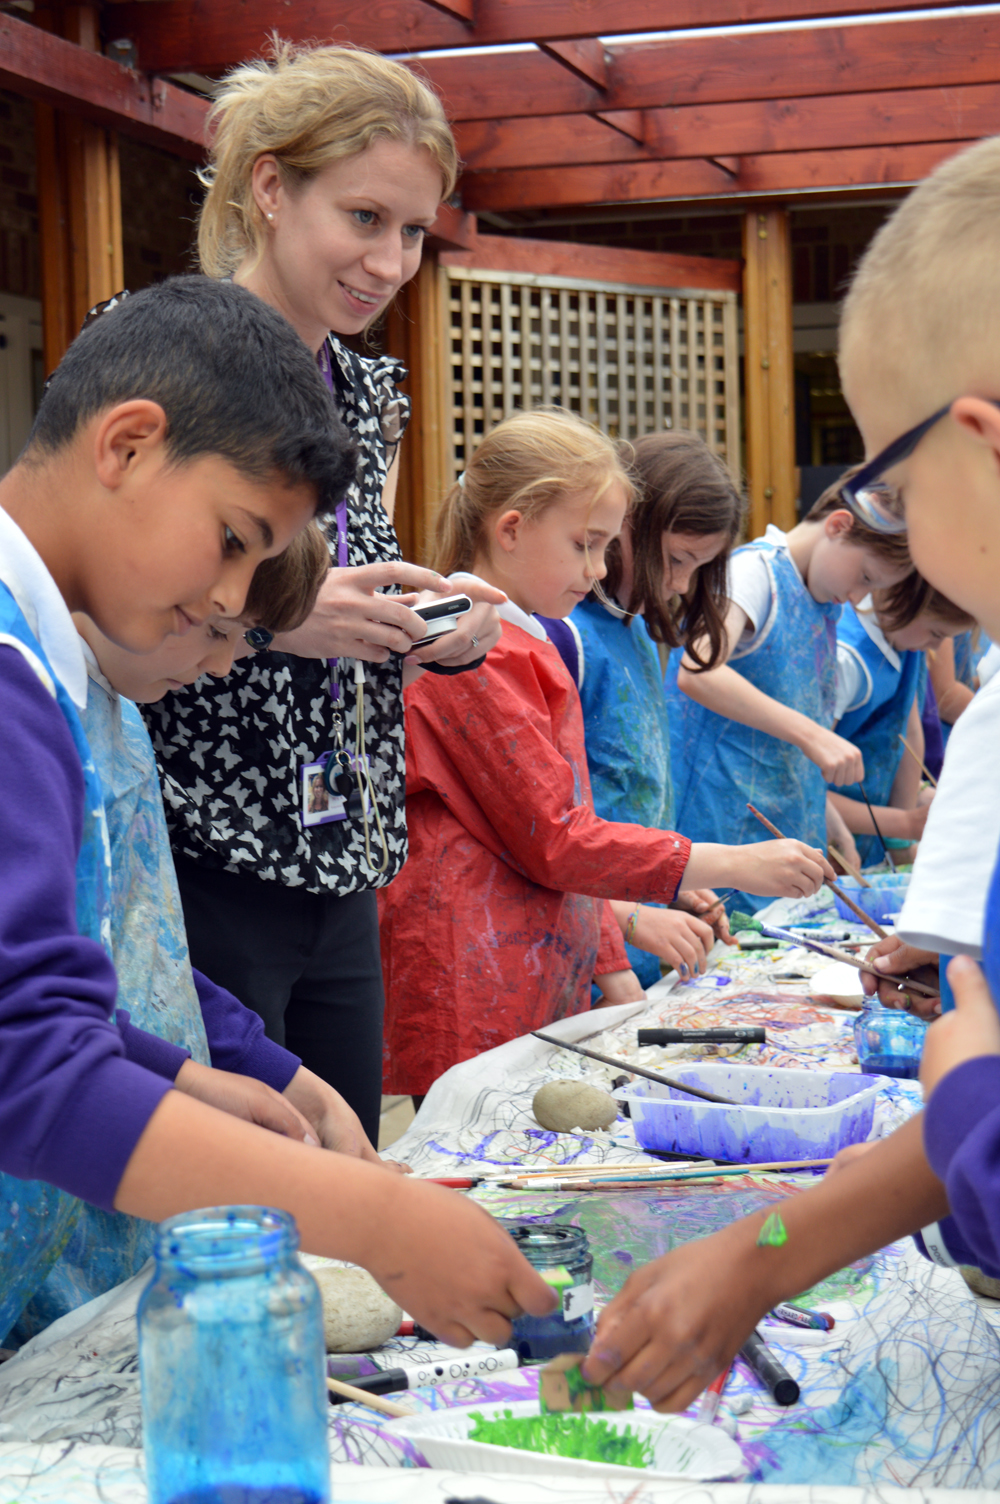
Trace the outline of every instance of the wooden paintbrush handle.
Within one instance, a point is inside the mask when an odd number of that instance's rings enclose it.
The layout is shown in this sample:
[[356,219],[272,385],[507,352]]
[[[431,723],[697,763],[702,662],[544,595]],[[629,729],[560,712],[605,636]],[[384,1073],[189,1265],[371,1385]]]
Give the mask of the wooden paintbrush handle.
[[[827,885],[856,916],[863,923],[880,938],[887,938],[887,933],[832,880],[827,880]],[[782,832],[754,806],[748,802],[747,807],[756,818],[778,839],[786,839]]]
[[344,1398],[355,1401],[383,1414],[395,1418],[409,1416],[416,1413],[410,1409],[369,1393],[350,1384],[327,1376],[325,1381],[328,1389]]

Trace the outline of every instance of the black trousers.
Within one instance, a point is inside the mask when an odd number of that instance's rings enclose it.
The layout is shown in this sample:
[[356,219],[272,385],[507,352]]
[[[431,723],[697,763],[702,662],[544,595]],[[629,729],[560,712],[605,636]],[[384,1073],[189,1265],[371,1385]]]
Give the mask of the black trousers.
[[304,1065],[340,1092],[357,1112],[371,1141],[377,1146],[381,1101],[384,994],[380,958],[376,891],[369,890],[343,896],[317,894],[244,875],[211,870],[182,857],[175,858],[193,966],[261,1016],[268,1037],[300,1056]]

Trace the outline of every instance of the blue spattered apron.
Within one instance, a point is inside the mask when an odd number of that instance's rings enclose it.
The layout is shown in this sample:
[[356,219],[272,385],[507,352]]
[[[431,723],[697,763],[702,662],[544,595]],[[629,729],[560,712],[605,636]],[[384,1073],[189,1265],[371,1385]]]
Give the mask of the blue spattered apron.
[[[583,646],[583,680],[580,690],[585,729],[586,752],[596,813],[603,819],[665,830],[673,828],[673,790],[671,781],[669,720],[657,650],[640,617],[628,624],[611,613],[599,601],[586,600],[573,611],[572,618]],[[629,961],[644,988],[660,980],[660,961],[650,953],[627,943]]]
[[[210,1065],[210,1054],[199,1000],[194,986],[179,895],[152,744],[136,705],[119,697],[92,667],[83,725],[101,782],[111,849],[111,952],[118,979],[118,1006],[128,1011],[132,1024],[188,1050],[195,1061]],[[66,1249],[17,1322],[16,1338],[22,1342],[74,1308],[133,1276],[152,1254],[155,1224],[85,1204]]]
[[[0,1173],[0,1342],[6,1337],[21,1312],[67,1246],[80,1219],[84,1202],[51,1185]],[[0,644],[18,649],[56,701],[65,718],[80,757],[85,788],[82,836],[76,864],[77,921],[79,932],[110,951],[109,893],[110,889],[110,852],[100,783],[78,712],[61,684],[56,680],[45,654],[8,588],[0,581]]]
[[[899,736],[906,733],[908,717],[916,696],[922,706],[927,665],[923,653],[909,651],[899,654],[900,668],[896,669],[877,642],[873,641],[853,606],[849,604],[844,608],[837,626],[838,641],[847,645],[867,669],[871,682],[871,691],[863,704],[846,712],[837,725],[837,733],[858,747],[864,759],[866,793],[873,806],[887,806],[898,767],[904,752]],[[863,865],[883,860],[882,848],[877,836],[858,834],[855,840]],[[856,784],[847,786],[829,785],[850,798],[860,801],[862,793]]]
[[[677,680],[680,652],[673,653],[665,685],[669,712],[677,829],[693,841],[744,845],[767,837],[746,806],[749,800],[787,835],[826,850],[825,785],[820,770],[793,745],[709,711],[679,689]],[[805,587],[786,550],[760,538],[744,547],[763,553],[771,580],[771,606],[760,636],[751,650],[733,653],[728,665],[766,694],[830,729],[835,709],[836,627],[840,607],[816,602]],[[732,897],[727,907],[757,910],[771,900],[743,892]]]

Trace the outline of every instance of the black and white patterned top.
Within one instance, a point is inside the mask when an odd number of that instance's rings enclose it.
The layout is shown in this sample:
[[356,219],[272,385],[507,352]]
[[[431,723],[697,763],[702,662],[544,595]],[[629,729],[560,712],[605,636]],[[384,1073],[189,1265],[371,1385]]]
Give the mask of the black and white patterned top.
[[[389,851],[388,869],[379,875],[367,864],[361,818],[301,828],[299,767],[333,748],[333,711],[327,662],[272,652],[238,661],[224,680],[207,676],[143,709],[159,762],[167,820],[174,851],[207,867],[242,873],[315,892],[343,894],[388,884],[406,859],[405,748],[400,657],[393,655],[384,665],[365,663],[365,740]],[[327,345],[334,392],[345,422],[362,444],[358,478],[347,495],[348,563],[355,566],[401,558],[397,536],[380,500],[388,472],[409,418],[409,399],[396,389],[407,373],[393,358],[359,358],[331,335]],[[354,746],[356,722],[353,662],[341,662],[346,744]],[[334,564],[337,560],[337,525],[332,518],[326,528]],[[373,862],[381,863],[381,843],[373,832],[371,842]]]

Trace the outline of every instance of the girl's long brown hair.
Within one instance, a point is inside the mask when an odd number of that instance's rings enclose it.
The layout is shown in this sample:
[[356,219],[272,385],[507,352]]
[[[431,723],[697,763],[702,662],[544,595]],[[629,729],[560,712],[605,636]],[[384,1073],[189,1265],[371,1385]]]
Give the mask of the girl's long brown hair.
[[[714,668],[724,658],[727,564],[730,551],[740,534],[744,516],[744,499],[724,464],[698,435],[678,429],[644,436],[628,449],[638,496],[627,518],[633,557],[633,579],[626,615],[643,615],[652,640],[672,648],[684,646],[700,672]],[[723,534],[727,541],[719,555],[696,571],[687,599],[664,600],[664,534],[672,532],[700,536]],[[612,541],[606,553],[608,573],[602,587],[609,597],[615,597],[621,584],[623,569],[620,541]],[[691,645],[705,639],[708,644],[707,657],[699,657]]]

